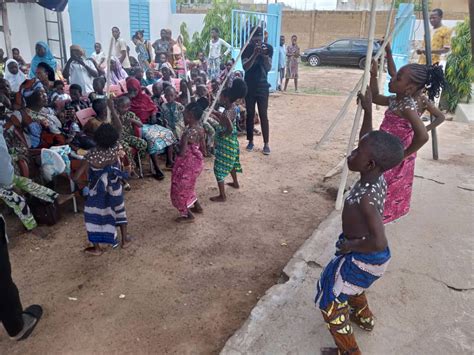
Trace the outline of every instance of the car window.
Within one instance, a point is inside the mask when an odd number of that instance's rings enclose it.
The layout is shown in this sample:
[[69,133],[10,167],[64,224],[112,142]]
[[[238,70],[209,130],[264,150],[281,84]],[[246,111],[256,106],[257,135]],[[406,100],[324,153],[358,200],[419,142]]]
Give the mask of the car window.
[[353,41],[353,46],[359,48],[364,47],[366,48],[368,44],[368,41],[356,40],[358,41]]
[[350,41],[348,40],[340,40],[335,42],[329,46],[332,49],[350,49]]

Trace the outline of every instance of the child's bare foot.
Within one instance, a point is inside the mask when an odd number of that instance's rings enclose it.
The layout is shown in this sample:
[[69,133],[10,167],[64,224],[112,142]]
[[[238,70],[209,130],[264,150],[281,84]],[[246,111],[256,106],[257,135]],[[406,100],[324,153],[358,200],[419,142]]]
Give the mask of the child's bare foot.
[[65,194],[60,194],[56,199],[57,204],[60,205],[61,205],[72,199],[74,196],[74,194],[69,194],[63,195]]
[[103,254],[103,250],[98,246],[91,246],[86,248],[85,247],[84,252],[87,254],[95,256],[101,256]]
[[195,220],[194,215],[193,217],[192,213],[188,213],[188,215],[186,216],[181,216],[175,219],[176,222],[179,223],[193,223]]
[[217,195],[219,196],[211,197],[210,199],[211,201],[216,202],[224,202],[226,201],[226,197],[221,195]]
[[127,249],[134,240],[134,238],[132,236],[128,235],[126,237],[122,238],[121,248],[123,249]]
[[337,355],[339,354],[339,350],[336,348],[325,347],[320,349],[321,351],[321,355]]
[[236,189],[239,189],[240,187],[239,183],[233,182],[231,183],[227,183],[227,185]]
[[192,208],[190,208],[190,211],[194,213],[201,214],[203,213],[203,209],[199,202],[197,200]]

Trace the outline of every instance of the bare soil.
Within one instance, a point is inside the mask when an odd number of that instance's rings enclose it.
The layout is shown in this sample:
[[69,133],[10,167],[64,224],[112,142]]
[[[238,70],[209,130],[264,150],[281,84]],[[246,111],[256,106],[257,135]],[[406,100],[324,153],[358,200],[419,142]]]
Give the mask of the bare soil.
[[[128,250],[109,250],[100,257],[87,256],[82,251],[87,244],[82,214],[75,215],[67,208],[61,221],[53,227],[43,227],[32,233],[18,233],[17,223],[11,215],[10,252],[14,279],[19,289],[24,307],[34,302],[43,305],[45,314],[33,335],[26,342],[16,343],[9,340],[5,331],[0,329],[0,354],[143,354],[147,353],[182,354],[217,354],[226,341],[248,316],[251,309],[268,288],[278,281],[282,269],[293,254],[333,208],[337,178],[322,185],[322,177],[343,157],[355,102],[339,132],[324,149],[315,152],[316,143],[337,113],[362,71],[355,69],[301,67],[301,94],[274,94],[270,100],[271,139],[272,155],[267,157],[258,152],[245,152],[245,137],[241,138],[241,160],[244,172],[240,177],[241,190],[228,189],[228,201],[222,204],[211,203],[208,198],[218,192],[212,169],[212,160],[206,161],[206,168],[198,182],[198,193],[205,211],[194,224],[177,225],[174,221],[177,214],[169,200],[170,172],[162,183],[149,178],[131,181],[132,191],[125,195],[130,232],[137,240]],[[330,95],[309,95],[316,90],[330,92]],[[256,137],[256,146],[262,148],[261,137]]]

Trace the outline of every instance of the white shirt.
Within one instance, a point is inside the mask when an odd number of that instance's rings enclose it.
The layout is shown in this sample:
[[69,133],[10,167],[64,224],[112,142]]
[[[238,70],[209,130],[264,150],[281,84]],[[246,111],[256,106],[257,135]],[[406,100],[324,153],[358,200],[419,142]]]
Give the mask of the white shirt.
[[122,51],[126,51],[126,56],[124,60],[121,64],[124,69],[128,69],[131,68],[131,67],[127,50],[127,45],[126,41],[122,38],[117,39],[119,40],[114,39],[115,55],[119,61],[122,56]]
[[[70,75],[69,80],[70,84],[77,84],[81,86],[83,95],[89,94],[94,91],[93,86],[93,78],[82,65],[74,61],[70,64]],[[91,59],[84,59],[84,64],[95,71],[97,70],[94,64]]]
[[221,38],[219,38],[218,41],[214,42],[211,38],[210,42],[209,53],[209,58],[213,59],[218,58],[222,55],[222,46],[225,46],[227,49],[225,53],[223,54],[225,55],[229,54],[232,48],[230,44],[229,44]]
[[105,53],[101,51],[102,52],[98,53],[94,52],[91,56],[98,65],[101,66],[101,63],[104,59],[104,64],[103,62],[102,67],[104,67],[106,66],[106,62],[105,61],[106,57]]

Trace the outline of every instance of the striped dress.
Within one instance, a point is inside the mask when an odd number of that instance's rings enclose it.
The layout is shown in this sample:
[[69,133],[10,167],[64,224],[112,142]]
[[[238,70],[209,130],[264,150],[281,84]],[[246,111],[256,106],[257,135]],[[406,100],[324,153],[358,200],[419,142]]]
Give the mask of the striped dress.
[[240,164],[240,158],[239,160],[240,152],[239,143],[237,133],[236,118],[235,103],[230,108],[225,110],[223,114],[229,118],[232,123],[233,129],[230,135],[225,134],[225,128],[221,125],[218,126],[216,130],[215,141],[216,148],[215,149],[214,173],[218,182],[223,181],[229,175],[231,171],[235,169],[236,172],[242,173],[242,168]]
[[91,243],[106,243],[114,245],[118,244],[116,227],[123,224],[127,224],[127,218],[125,208],[121,179],[126,178],[128,175],[120,170],[117,157],[119,148],[116,146],[106,150],[94,149],[87,154],[86,158],[90,164],[89,173],[89,194],[85,203],[84,214],[85,221],[88,238]]

